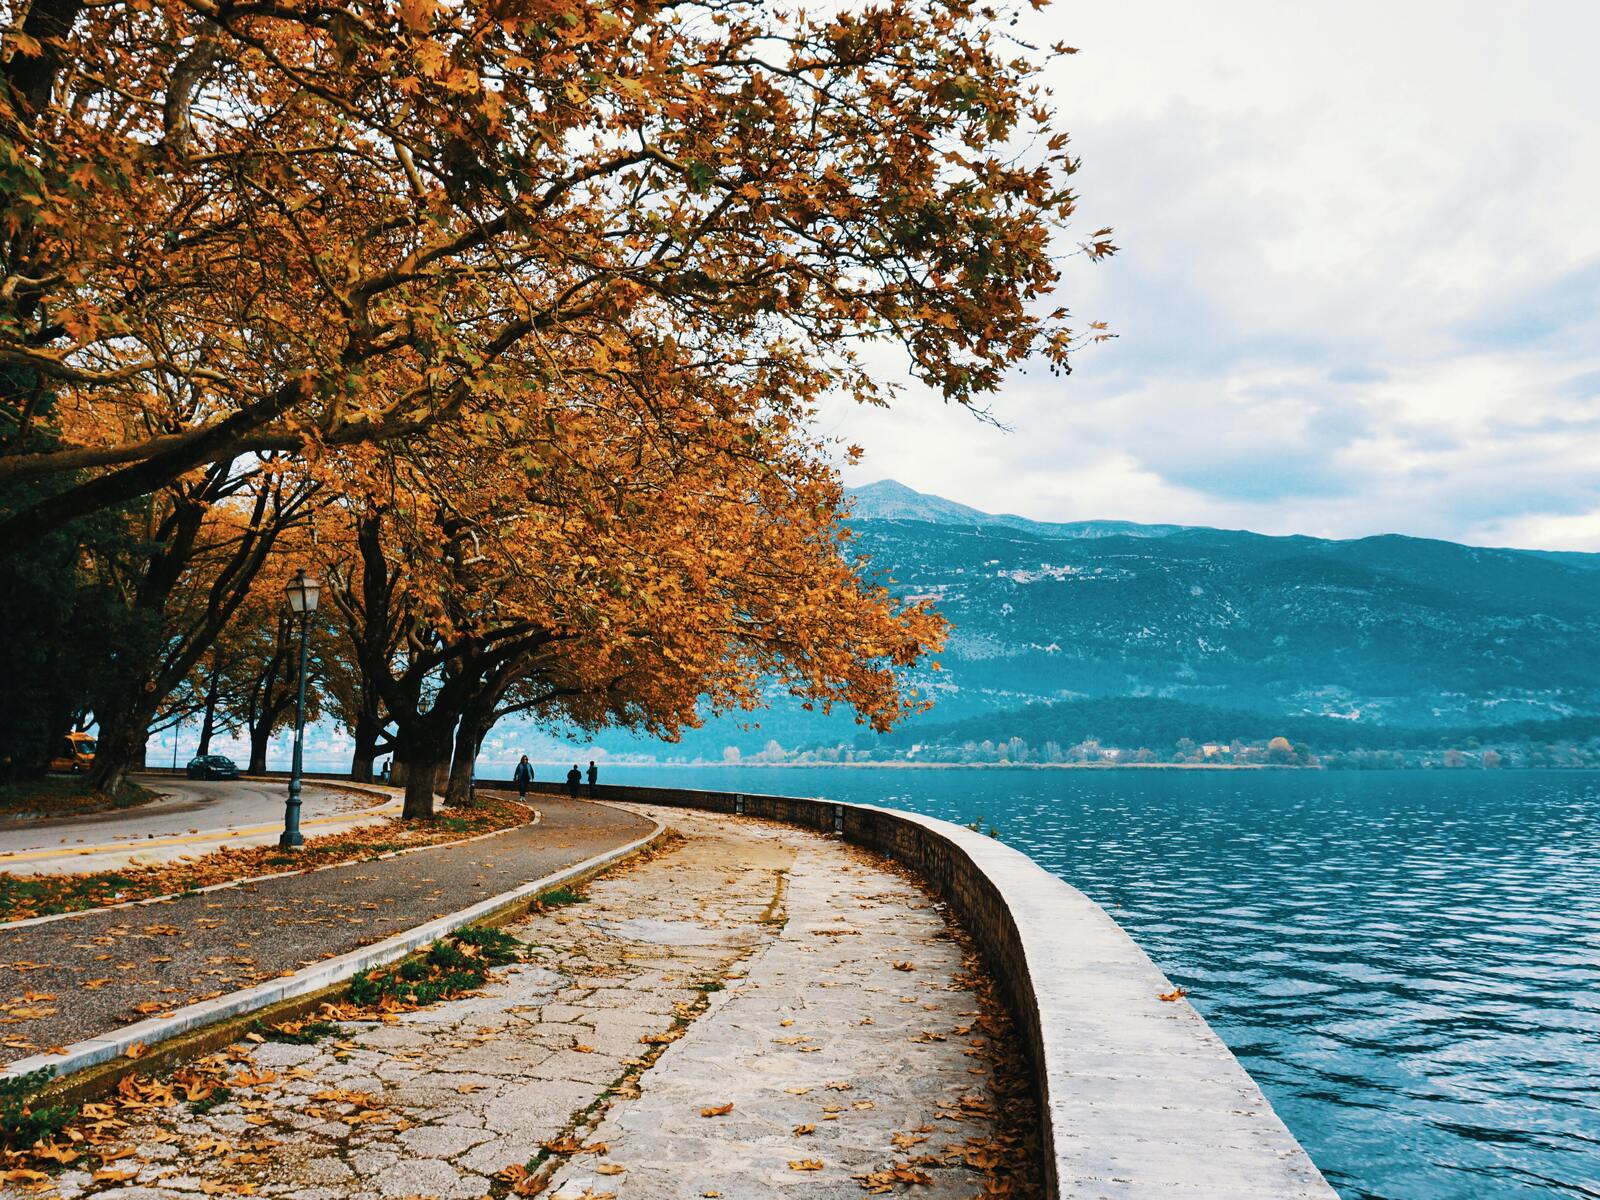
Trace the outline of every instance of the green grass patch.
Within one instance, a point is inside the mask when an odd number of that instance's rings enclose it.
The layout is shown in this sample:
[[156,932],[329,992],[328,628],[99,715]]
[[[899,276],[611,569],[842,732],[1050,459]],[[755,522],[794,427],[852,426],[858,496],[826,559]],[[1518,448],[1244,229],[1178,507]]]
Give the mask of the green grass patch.
[[11,1151],[25,1151],[40,1142],[53,1140],[76,1114],[77,1110],[58,1105],[35,1105],[35,1097],[51,1080],[55,1074],[48,1067],[24,1075],[0,1080],[0,1149]]
[[360,972],[352,977],[347,994],[349,1001],[361,1007],[383,1006],[386,1002],[420,1008],[471,991],[487,983],[490,969],[519,959],[523,943],[502,931],[478,927],[466,927],[432,943],[426,951],[389,968]]
[[50,775],[0,786],[0,815],[39,814],[48,816],[67,815],[122,809],[141,805],[157,798],[160,793],[126,780],[112,793],[93,790],[82,776]]
[[276,1025],[268,1025],[257,1019],[251,1024],[250,1031],[268,1041],[291,1044],[312,1044],[339,1032],[339,1026],[334,1022],[323,1020],[315,1020],[288,1022]]
[[19,911],[27,915],[47,915],[95,907],[114,902],[133,883],[128,877],[115,871],[89,875],[69,877],[20,877],[0,873],[0,914],[8,915]]
[[587,899],[584,895],[567,887],[563,886],[541,894],[538,898],[538,903],[545,907],[557,907],[581,903]]

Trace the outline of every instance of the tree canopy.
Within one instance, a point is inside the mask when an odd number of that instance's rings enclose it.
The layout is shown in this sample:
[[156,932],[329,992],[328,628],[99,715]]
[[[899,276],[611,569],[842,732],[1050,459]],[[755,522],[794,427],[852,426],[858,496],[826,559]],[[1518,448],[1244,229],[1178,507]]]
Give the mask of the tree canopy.
[[[903,691],[903,669],[940,640],[937,618],[891,599],[850,551],[837,477],[811,423],[824,396],[888,403],[897,387],[865,366],[869,346],[898,345],[913,377],[953,404],[975,405],[1030,355],[1063,369],[1083,338],[1048,301],[1068,244],[1075,165],[1037,75],[1051,54],[1016,42],[1004,14],[963,0],[888,0],[819,15],[756,3],[284,0],[34,0],[8,12],[0,139],[0,555],[31,562],[96,522],[222,530],[261,496],[272,497],[200,635],[169,629],[165,596],[151,596],[148,660],[119,672],[129,688],[171,689],[193,674],[250,588],[288,574],[281,535],[325,565],[349,667],[324,663],[332,706],[362,726],[367,756],[391,727],[399,760],[432,768],[506,711],[556,712],[584,724],[618,719],[669,735],[710,708],[754,705],[765,681],[885,727],[919,701]],[[155,538],[146,583],[205,593],[202,570]],[[161,696],[141,698],[115,739],[132,746]],[[1102,229],[1078,246],[1093,259],[1113,250]]]

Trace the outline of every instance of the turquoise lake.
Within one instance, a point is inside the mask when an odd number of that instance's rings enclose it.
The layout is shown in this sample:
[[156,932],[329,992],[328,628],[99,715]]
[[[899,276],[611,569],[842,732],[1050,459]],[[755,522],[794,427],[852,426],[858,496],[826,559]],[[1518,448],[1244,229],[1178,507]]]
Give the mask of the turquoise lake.
[[985,826],[1103,904],[1190,998],[1262,1086],[1277,1110],[1345,1200],[1491,1200],[1532,1197],[1600,1197],[1600,772],[1314,772],[610,767],[604,782],[768,792],[877,803]]

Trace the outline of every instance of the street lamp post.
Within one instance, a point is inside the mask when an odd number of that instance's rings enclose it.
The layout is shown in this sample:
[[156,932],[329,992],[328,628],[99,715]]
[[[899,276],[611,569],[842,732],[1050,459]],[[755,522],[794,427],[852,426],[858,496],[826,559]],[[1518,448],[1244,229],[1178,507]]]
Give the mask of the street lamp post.
[[299,616],[301,637],[292,764],[286,808],[284,833],[280,836],[279,846],[284,849],[295,849],[303,845],[304,840],[299,827],[300,821],[302,781],[305,689],[308,655],[308,625],[310,616],[316,611],[320,593],[320,582],[301,568],[286,585],[286,594],[291,612]]

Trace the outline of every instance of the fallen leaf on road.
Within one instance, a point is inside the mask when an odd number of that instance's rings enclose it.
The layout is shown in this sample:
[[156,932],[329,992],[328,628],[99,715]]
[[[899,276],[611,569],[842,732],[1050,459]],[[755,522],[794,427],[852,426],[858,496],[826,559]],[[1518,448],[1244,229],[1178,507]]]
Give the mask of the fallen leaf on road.
[[718,1106],[703,1108],[700,1115],[704,1118],[726,1115],[732,1112],[734,1107],[732,1101]]
[[817,1171],[824,1169],[824,1163],[817,1159],[788,1160],[789,1169],[797,1171]]
[[926,1186],[933,1184],[933,1178],[925,1172],[919,1171],[909,1163],[897,1163],[886,1169],[854,1177],[862,1181],[862,1185],[868,1194],[886,1194],[895,1190],[895,1184],[908,1183]]
[[1175,1002],[1184,998],[1187,994],[1186,989],[1180,986],[1169,992],[1159,994],[1158,999],[1164,1002]]
[[814,1133],[816,1128],[815,1124],[800,1124],[793,1127],[793,1136],[806,1136]]

